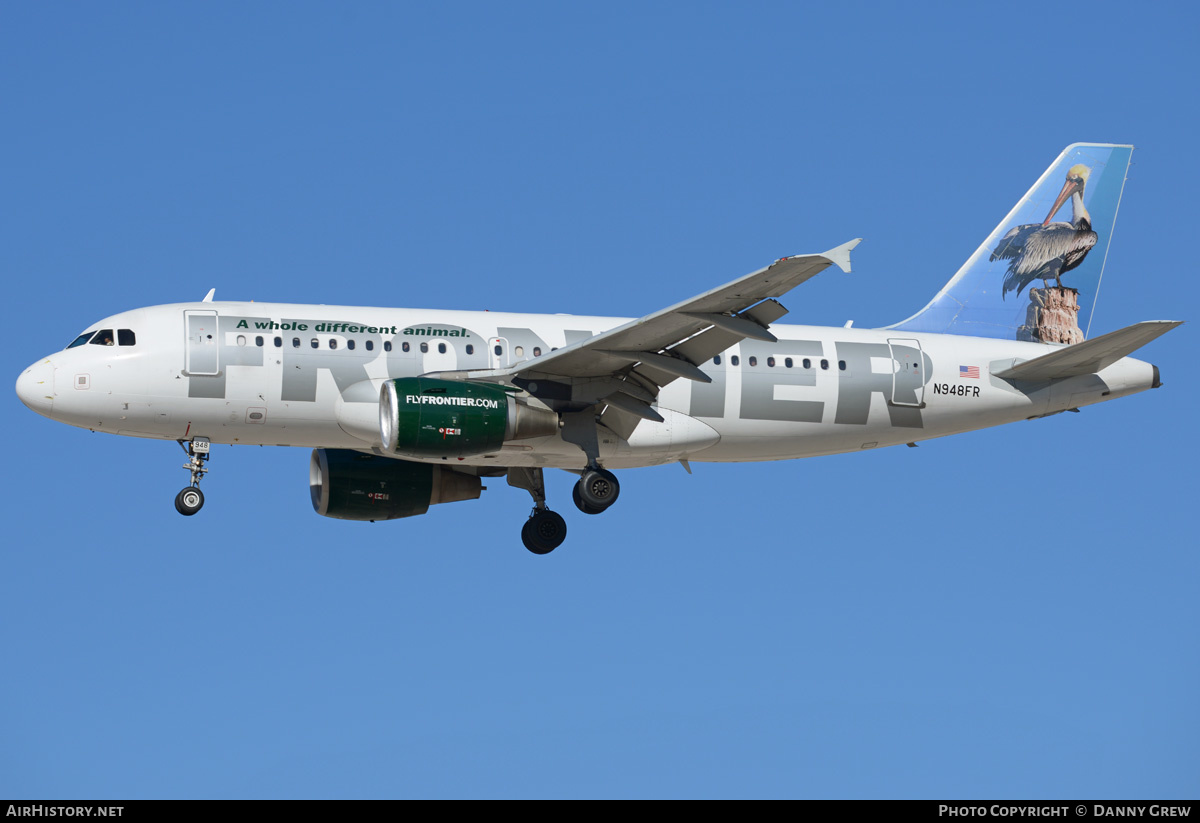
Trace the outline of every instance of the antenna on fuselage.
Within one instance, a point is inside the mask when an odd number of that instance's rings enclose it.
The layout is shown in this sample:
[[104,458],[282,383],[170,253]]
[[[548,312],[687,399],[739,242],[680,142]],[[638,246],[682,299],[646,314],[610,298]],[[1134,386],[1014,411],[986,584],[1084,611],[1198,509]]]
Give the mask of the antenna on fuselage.
[[208,303],[212,302],[215,294],[215,287],[211,288],[203,299],[202,302]]

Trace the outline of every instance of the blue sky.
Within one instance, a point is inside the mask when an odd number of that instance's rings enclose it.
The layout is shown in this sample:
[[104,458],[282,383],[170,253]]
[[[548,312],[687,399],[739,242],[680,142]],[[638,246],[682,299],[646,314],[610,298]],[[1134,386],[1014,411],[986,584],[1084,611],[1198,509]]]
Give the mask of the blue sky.
[[[624,472],[619,505],[597,518],[573,510],[568,474],[548,476],[551,504],[568,518],[568,543],[547,558],[532,557],[518,540],[529,497],[494,481],[481,500],[435,507],[425,517],[376,525],[320,519],[310,508],[306,450],[217,447],[200,516],[180,518],[171,501],[186,479],[177,445],[93,434],[39,418],[8,395],[0,615],[0,797],[1195,797],[1200,791],[1200,670],[1195,503],[1195,341],[1190,323],[1143,350],[1162,369],[1164,389],[1056,417],[880,452],[771,464],[677,466]],[[1196,131],[1197,13],[1192,5],[1099,3],[1077,6],[706,4],[163,4],[7,5],[0,28],[0,91],[5,113],[0,259],[8,294],[9,379],[101,317],[136,306],[198,299],[214,286],[220,299],[641,316],[790,254],[821,251],[861,235],[851,275],[826,273],[787,297],[791,322],[885,326],[923,306],[1069,142],[1133,142],[1135,150],[1091,333],[1150,319],[1197,319],[1190,149]]]

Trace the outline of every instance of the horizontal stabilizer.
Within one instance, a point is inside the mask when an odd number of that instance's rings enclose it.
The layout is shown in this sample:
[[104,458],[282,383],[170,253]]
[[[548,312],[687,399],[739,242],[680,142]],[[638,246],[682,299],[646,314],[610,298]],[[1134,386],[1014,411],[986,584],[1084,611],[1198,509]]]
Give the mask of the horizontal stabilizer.
[[1009,380],[1050,380],[1096,373],[1121,359],[1174,328],[1181,325],[1183,321],[1145,321],[1080,343],[1056,349],[1052,352],[1034,359],[1005,366],[993,362],[991,371],[993,376]]

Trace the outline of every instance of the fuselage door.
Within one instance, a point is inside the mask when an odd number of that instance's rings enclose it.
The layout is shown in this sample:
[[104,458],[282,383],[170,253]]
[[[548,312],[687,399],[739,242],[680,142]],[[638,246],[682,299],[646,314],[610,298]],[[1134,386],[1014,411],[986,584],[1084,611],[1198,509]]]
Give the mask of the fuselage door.
[[192,375],[216,375],[219,370],[219,341],[217,312],[208,310],[190,310],[184,312],[186,337],[185,344],[185,371]]
[[490,366],[491,369],[497,369],[504,368],[510,360],[509,359],[508,342],[506,338],[500,337],[493,337],[488,339],[488,350]]
[[892,405],[922,408],[924,403],[925,367],[920,341],[914,339],[893,338],[888,340],[893,363],[893,381],[891,399]]

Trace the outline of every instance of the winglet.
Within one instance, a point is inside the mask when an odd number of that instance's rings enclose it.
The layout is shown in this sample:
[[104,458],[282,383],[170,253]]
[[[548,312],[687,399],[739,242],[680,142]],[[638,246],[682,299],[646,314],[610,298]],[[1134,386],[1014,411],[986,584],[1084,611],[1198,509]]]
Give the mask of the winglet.
[[206,296],[203,298],[202,302],[209,303],[213,302],[215,294],[215,287],[210,289]]
[[850,253],[858,244],[862,242],[862,238],[857,238],[825,252],[821,255],[836,265],[845,273],[851,272]]

